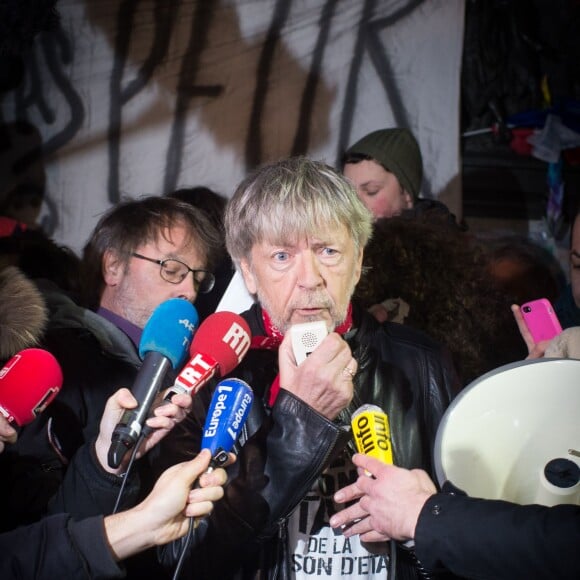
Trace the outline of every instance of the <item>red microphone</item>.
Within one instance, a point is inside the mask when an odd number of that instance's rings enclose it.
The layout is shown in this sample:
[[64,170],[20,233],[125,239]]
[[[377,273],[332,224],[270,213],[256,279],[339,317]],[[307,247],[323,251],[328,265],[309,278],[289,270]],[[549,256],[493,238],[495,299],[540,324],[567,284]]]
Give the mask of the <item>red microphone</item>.
[[31,422],[49,405],[59,392],[62,386],[63,378],[61,367],[54,356],[46,350],[35,348],[29,348],[21,351],[12,357],[0,371],[0,413],[10,422],[14,422],[20,427]]
[[251,333],[247,322],[238,314],[226,311],[221,311],[210,315],[200,325],[193,338],[190,348],[191,358],[181,371],[166,398],[178,393],[187,393],[193,396],[215,375],[221,377],[232,371],[241,361],[249,349],[251,342]]

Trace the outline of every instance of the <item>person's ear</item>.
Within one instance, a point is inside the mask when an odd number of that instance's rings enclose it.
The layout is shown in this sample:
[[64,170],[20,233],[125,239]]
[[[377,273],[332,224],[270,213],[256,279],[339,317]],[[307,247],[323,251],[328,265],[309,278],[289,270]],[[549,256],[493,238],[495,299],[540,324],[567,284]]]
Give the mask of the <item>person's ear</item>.
[[102,264],[103,278],[107,286],[116,286],[119,282],[126,266],[115,251],[107,250],[104,254]]
[[257,290],[257,284],[255,278],[248,260],[244,258],[240,262],[240,266],[242,275],[246,286],[250,294],[256,294]]
[[362,269],[364,250],[360,248],[358,257],[356,262],[354,271],[355,283],[356,285],[360,280],[360,278],[362,273]]

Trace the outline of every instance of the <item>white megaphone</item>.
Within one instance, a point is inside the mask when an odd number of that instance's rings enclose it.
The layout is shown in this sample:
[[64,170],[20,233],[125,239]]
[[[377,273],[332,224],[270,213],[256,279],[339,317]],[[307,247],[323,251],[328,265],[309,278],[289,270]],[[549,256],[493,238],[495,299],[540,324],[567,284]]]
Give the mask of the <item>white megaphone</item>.
[[471,496],[490,499],[501,499],[521,504],[533,504],[554,505],[563,503],[580,504],[580,359],[539,359],[505,365],[480,377],[464,388],[448,408],[441,421],[435,441],[435,472],[440,485],[448,480]]

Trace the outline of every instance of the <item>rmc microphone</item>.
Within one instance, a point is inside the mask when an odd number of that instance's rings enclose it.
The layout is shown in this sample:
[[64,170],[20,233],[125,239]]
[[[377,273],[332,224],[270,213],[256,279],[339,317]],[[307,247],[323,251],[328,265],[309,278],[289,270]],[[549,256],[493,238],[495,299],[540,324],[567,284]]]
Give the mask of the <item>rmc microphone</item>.
[[191,358],[181,371],[165,399],[170,400],[175,393],[187,393],[193,396],[214,376],[221,377],[231,372],[241,361],[249,349],[251,341],[251,334],[248,324],[240,315],[226,311],[221,311],[208,316],[202,323],[196,333],[190,348],[190,354]]
[[240,379],[228,378],[219,382],[215,389],[206,418],[201,445],[201,449],[209,449],[212,455],[212,459],[210,463],[210,468],[222,466],[227,462],[229,453],[233,448],[249,413],[253,400],[253,392],[249,385]]
[[186,355],[199,319],[196,309],[190,302],[180,298],[174,298],[161,303],[153,312],[144,328],[139,347],[139,354],[143,361],[131,390],[139,405],[134,409],[125,411],[120,421],[114,429],[108,454],[108,465],[113,468],[119,467],[127,451],[133,447],[139,438],[153,402],[170,368],[178,369]]
[[373,457],[387,464],[393,464],[393,458],[389,422],[386,414],[380,407],[370,404],[364,404],[356,410],[351,419],[351,425],[356,447],[359,452]]
[[55,357],[47,351],[39,348],[31,348],[22,350],[13,356],[0,371],[0,413],[10,422],[14,422],[20,427],[32,422],[53,400],[60,391],[63,381],[63,376],[61,368]]

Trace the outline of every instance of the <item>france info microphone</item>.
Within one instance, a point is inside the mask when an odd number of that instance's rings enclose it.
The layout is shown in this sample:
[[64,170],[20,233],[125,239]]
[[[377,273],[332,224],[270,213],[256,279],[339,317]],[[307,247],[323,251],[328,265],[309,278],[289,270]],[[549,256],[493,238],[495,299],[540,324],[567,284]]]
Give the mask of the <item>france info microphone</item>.
[[144,328],[139,347],[139,354],[143,361],[131,390],[138,403],[136,408],[125,412],[112,435],[108,456],[108,465],[113,468],[119,467],[127,451],[134,446],[139,437],[153,402],[170,368],[178,369],[186,355],[199,319],[196,309],[190,302],[180,298],[174,298],[161,303],[153,312]]
[[187,393],[193,396],[215,375],[221,377],[231,372],[241,361],[249,349],[251,341],[251,333],[247,322],[239,315],[232,312],[222,311],[208,316],[202,323],[196,333],[190,348],[190,354],[191,358],[181,371],[165,399],[170,400],[174,393]]
[[233,448],[247,417],[253,401],[253,392],[249,385],[240,379],[230,378],[219,382],[214,392],[206,418],[201,445],[201,449],[209,449],[212,455],[210,467],[220,467],[228,461],[228,454]]
[[388,464],[393,464],[393,459],[389,423],[387,415],[380,407],[370,404],[365,404],[358,408],[353,415],[351,421],[351,425],[356,446],[358,452],[368,455]]
[[20,427],[33,421],[52,401],[60,391],[63,381],[63,376],[61,368],[55,357],[47,351],[39,348],[29,348],[21,351],[12,357],[0,371],[0,413],[10,422],[14,422]]

